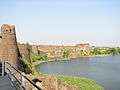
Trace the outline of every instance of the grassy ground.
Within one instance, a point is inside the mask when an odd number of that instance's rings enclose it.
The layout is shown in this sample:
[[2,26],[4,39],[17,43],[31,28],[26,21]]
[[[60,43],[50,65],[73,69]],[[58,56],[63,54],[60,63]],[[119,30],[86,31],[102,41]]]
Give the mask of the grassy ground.
[[59,82],[60,81],[65,82],[67,84],[74,87],[78,87],[79,89],[80,90],[103,90],[105,89],[101,86],[97,84],[96,83],[95,81],[85,78],[81,77],[77,77],[67,76],[57,76]]

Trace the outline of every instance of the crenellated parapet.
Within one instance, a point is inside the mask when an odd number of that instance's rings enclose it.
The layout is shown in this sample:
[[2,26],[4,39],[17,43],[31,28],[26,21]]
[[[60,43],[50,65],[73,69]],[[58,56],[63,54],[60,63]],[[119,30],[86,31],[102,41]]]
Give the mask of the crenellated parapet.
[[16,34],[15,29],[15,27],[16,26],[12,25],[11,26],[7,24],[3,24],[1,27],[1,34]]

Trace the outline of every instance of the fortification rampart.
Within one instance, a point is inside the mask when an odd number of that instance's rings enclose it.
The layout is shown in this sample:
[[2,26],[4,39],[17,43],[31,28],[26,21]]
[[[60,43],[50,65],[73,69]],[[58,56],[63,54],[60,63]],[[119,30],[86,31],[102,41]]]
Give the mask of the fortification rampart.
[[12,25],[11,26],[7,24],[3,24],[1,27],[1,31],[0,32],[1,32],[0,37],[0,59],[6,61],[7,61],[13,65],[16,65],[17,64],[18,56],[18,52],[17,41],[16,36],[15,27],[16,26]]

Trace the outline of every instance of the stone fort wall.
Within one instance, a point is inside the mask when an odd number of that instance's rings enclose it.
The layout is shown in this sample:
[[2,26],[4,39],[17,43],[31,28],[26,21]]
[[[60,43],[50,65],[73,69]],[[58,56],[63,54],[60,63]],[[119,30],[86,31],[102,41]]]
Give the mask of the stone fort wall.
[[37,54],[41,54],[46,55],[46,56],[51,58],[62,57],[63,55],[63,50],[65,49],[69,50],[69,51],[71,55],[71,56],[75,56],[71,54],[74,54],[76,52],[81,51],[81,50],[89,53],[90,49],[90,45],[88,44],[78,44],[75,46],[59,46],[51,45],[53,46],[49,45],[33,45],[25,44],[17,43],[15,28],[15,26],[13,25],[4,24],[1,26],[0,33],[0,60],[4,60],[9,62],[14,65],[16,65],[18,58],[19,57],[21,56],[23,59],[30,61],[28,62],[31,62],[30,54],[31,52]]
[[0,42],[0,59],[6,61],[7,61],[12,64],[15,65],[16,65],[18,56],[17,48],[18,50],[16,37],[15,26],[14,25],[10,25],[12,26],[5,24],[4,23],[1,27],[1,31],[0,38],[1,39]]
[[3,24],[1,27],[0,32],[0,60],[3,61],[7,61],[11,64],[13,65],[17,65],[18,56],[19,58],[20,56],[24,58],[25,59],[30,60],[30,48],[29,44],[23,44],[17,43],[17,41],[15,27],[14,25]]
[[17,43],[18,47],[21,57],[26,60],[30,62],[31,62],[31,56],[30,58],[31,52],[31,47],[28,43],[24,44],[26,43],[18,43],[18,45]]

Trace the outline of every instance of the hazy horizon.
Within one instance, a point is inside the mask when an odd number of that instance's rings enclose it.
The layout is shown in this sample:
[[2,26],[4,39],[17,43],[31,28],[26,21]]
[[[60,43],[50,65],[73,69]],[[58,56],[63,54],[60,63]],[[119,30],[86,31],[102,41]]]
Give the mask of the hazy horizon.
[[14,24],[16,27],[17,36],[18,42],[28,42],[32,44],[54,45],[73,45],[81,43],[90,43],[91,45],[100,46],[120,46],[120,1],[118,0],[19,0],[21,1],[13,0],[3,0],[5,1],[0,1],[0,12],[1,10],[0,17],[0,25],[5,23],[10,24]]

